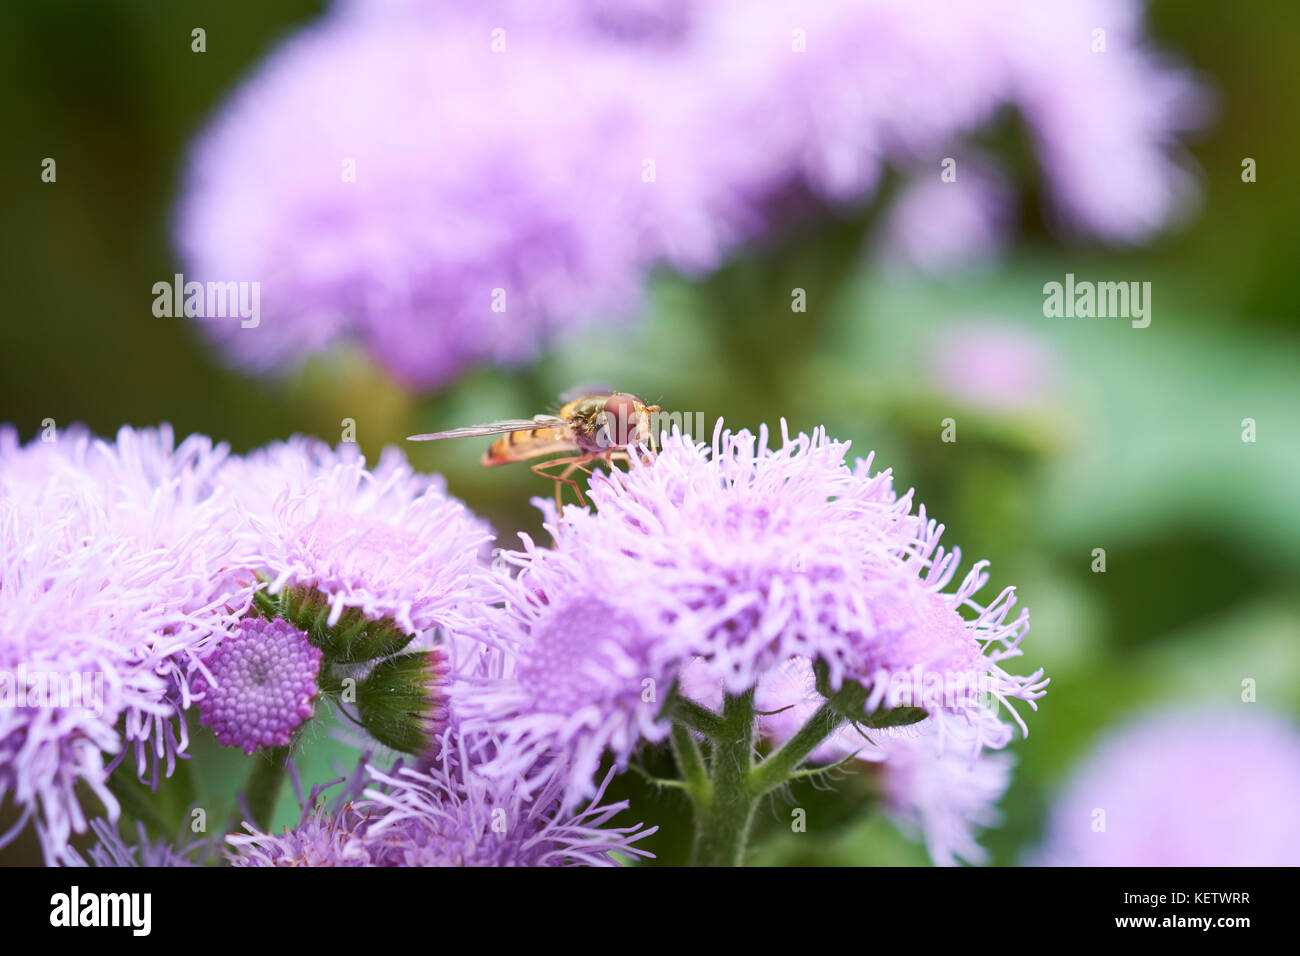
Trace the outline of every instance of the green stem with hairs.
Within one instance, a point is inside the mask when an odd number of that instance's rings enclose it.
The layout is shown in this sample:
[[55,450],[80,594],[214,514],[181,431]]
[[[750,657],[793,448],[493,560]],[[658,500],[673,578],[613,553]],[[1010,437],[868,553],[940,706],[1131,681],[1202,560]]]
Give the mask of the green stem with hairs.
[[712,756],[708,789],[702,793],[691,791],[695,806],[695,832],[690,864],[697,866],[740,866],[758,801],[749,784],[753,755],[754,708],[752,690],[744,694],[726,697],[717,737],[712,738]]
[[[857,684],[846,684],[843,689],[830,695],[808,721],[774,753],[756,764],[754,758],[754,734],[756,714],[753,704],[754,692],[726,696],[721,715],[679,696],[673,702],[672,748],[694,808],[695,830],[690,862],[696,866],[741,866],[758,802],[769,792],[802,775],[799,769],[810,754],[848,719],[846,715],[859,713],[867,693]],[[706,763],[695,734],[702,734],[709,742],[710,760]]]
[[749,784],[759,797],[780,786],[791,778],[806,758],[845,721],[845,717],[837,711],[835,703],[828,700],[818,710],[789,740],[754,769]]
[[688,699],[678,696],[673,699],[673,715],[675,722],[712,739],[718,738],[723,733],[724,719],[711,710]]

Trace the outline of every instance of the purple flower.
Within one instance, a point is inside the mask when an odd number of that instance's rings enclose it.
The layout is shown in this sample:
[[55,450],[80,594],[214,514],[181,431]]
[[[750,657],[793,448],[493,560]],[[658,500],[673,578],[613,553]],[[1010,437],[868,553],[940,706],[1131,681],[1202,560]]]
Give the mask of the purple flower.
[[[369,815],[357,809],[354,803],[365,783],[365,766],[360,764],[350,776],[313,787],[308,798],[303,799],[300,779],[294,766],[290,764],[293,783],[302,808],[298,823],[292,831],[286,827],[280,835],[260,832],[249,822],[243,824],[248,832],[226,836],[228,862],[237,867],[281,866],[286,867],[350,867],[371,865],[372,857],[365,844],[365,833],[370,821]],[[342,788],[330,800],[322,799],[325,791],[342,782]]]
[[1044,403],[1060,376],[1059,362],[1047,343],[1027,330],[1010,325],[984,321],[975,321],[945,328],[933,344],[929,373],[930,382],[942,392],[975,407],[994,412],[1023,411]]
[[895,270],[931,273],[953,268],[975,268],[994,260],[1010,240],[1012,197],[1008,185],[997,171],[979,160],[966,160],[956,181],[946,182],[930,171],[910,179],[888,211],[881,231],[875,238],[876,256]]
[[138,773],[170,773],[189,742],[182,712],[192,701],[191,682],[204,658],[249,605],[251,588],[241,584],[229,535],[234,516],[211,482],[226,450],[197,435],[176,446],[169,427],[153,430],[122,429],[115,442],[101,441],[77,429],[21,447],[11,429],[0,430],[0,611],[5,621],[5,639],[0,645],[0,797],[10,797],[23,811],[19,826],[34,818],[47,860],[61,857],[71,833],[85,832],[87,823],[76,792],[81,784],[103,804],[111,821],[117,818],[118,804],[107,787],[108,774],[134,745]]
[[473,726],[495,729],[503,744],[496,773],[515,778],[550,760],[570,774],[573,787],[568,799],[571,804],[595,793],[595,776],[604,753],[613,751],[622,767],[642,740],[664,740],[671,725],[661,717],[664,699],[672,683],[674,662],[680,653],[665,630],[649,626],[645,617],[604,590],[587,565],[562,552],[542,551],[525,539],[528,570],[518,581],[502,580],[506,609],[486,635],[512,649],[511,664],[500,680],[468,684],[456,698],[458,710]]
[[225,638],[216,651],[203,662],[210,679],[200,676],[194,683],[202,724],[213,730],[222,745],[240,747],[249,754],[262,747],[287,746],[298,727],[313,715],[322,653],[303,632],[282,620],[268,621],[251,617],[242,622],[237,632]]
[[447,495],[442,477],[416,474],[398,449],[386,449],[373,469],[349,443],[333,449],[319,440],[296,437],[227,463],[220,480],[230,489],[242,520],[233,535],[254,574],[266,583],[266,594],[257,597],[264,613],[283,617],[313,636],[335,678],[355,677],[357,715],[376,740],[409,755],[429,752],[450,714],[444,686],[445,661],[433,643],[476,628],[484,603],[495,597],[484,558],[493,533],[459,501]]
[[783,429],[779,448],[767,448],[768,433],[724,432],[719,421],[711,449],[673,434],[652,463],[592,479],[589,492],[597,512],[570,507],[546,523],[556,545],[541,550],[525,537],[525,550],[506,555],[521,570],[514,580],[501,579],[506,611],[492,620],[488,634],[515,654],[515,669],[503,682],[467,690],[459,704],[468,721],[498,733],[504,746],[494,764],[507,776],[544,762],[546,752],[564,754],[570,800],[590,794],[595,767],[606,750],[623,766],[640,740],[662,740],[670,725],[663,711],[669,690],[690,661],[703,680],[736,695],[759,685],[764,676],[798,657],[824,664],[832,690],[852,679],[871,689],[866,712],[907,705],[926,708],[942,746],[960,746],[972,758],[983,746],[1001,748],[1012,731],[997,715],[997,704],[1007,705],[1015,697],[1035,707],[1046,683],[1039,672],[1027,677],[1010,676],[1000,665],[1017,655],[1028,623],[1026,613],[1009,617],[1016,600],[1010,587],[984,607],[973,599],[989,576],[977,563],[953,593],[945,593],[960,558],[937,544],[943,528],[912,511],[911,495],[896,496],[889,472],[871,473],[871,458],[847,464],[847,444],[829,440],[821,430],[792,438]]
[[[1190,193],[1188,177],[1170,157],[1178,132],[1202,121],[1197,90],[1185,74],[1143,48],[1137,2],[1096,0],[1064,7],[1014,0],[973,5],[947,0],[833,1],[816,5],[712,0],[630,4],[581,0],[552,4],[458,0],[452,3],[346,4],[284,44],[236,94],[194,145],[175,229],[189,281],[261,283],[261,324],[242,329],[239,317],[204,316],[203,326],[239,364],[257,373],[277,370],[338,342],[357,342],[405,383],[436,386],[473,362],[521,363],[556,336],[633,311],[647,271],[663,263],[693,274],[716,267],[743,242],[765,235],[794,194],[858,205],[873,194],[887,165],[933,179],[906,199],[896,226],[909,238],[908,258],[931,266],[1002,235],[1002,188],[979,188],[981,157],[965,144],[1007,107],[1024,116],[1045,173],[1053,215],[1067,228],[1118,241],[1142,240],[1178,213]],[[938,183],[944,159],[956,160],[957,183]],[[926,233],[927,210],[953,230]]]
[[[1003,16],[1014,18],[1005,55],[1010,99],[1023,114],[1047,179],[1052,218],[1064,229],[1117,242],[1143,241],[1186,212],[1197,191],[1184,159],[1178,155],[1178,134],[1203,127],[1212,109],[1212,101],[1190,73],[1166,55],[1146,49],[1142,35],[1142,4],[1125,0],[1093,0],[1087,3],[1045,6],[1030,0],[1013,0]],[[981,15],[999,16],[981,6]]]
[[[311,713],[322,655],[299,628],[246,618],[260,576],[277,595],[289,588],[296,607],[321,605],[320,626],[336,624],[346,611],[348,634],[386,633],[391,625],[416,649],[431,644],[434,628],[468,629],[489,576],[478,560],[491,533],[462,504],[444,495],[441,479],[419,476],[391,449],[372,470],[355,451],[297,438],[238,460],[200,435],[177,444],[166,426],[156,430],[121,429],[115,442],[99,441],[78,428],[22,447],[11,429],[0,430],[0,610],[6,617],[6,639],[0,646],[0,794],[22,808],[19,828],[34,819],[48,859],[62,858],[70,835],[88,827],[76,791],[83,786],[103,803],[109,823],[117,821],[118,807],[106,780],[133,745],[137,773],[155,786],[189,745],[183,712],[199,699],[201,718],[224,742],[244,749],[283,744]],[[428,650],[382,661],[361,682],[359,703],[389,740],[408,741],[411,726],[432,736],[448,720],[437,654]],[[430,676],[396,721],[389,720],[395,689],[374,677],[398,672],[407,677]]]
[[258,573],[268,580],[271,595],[295,588],[324,600],[330,609],[326,624],[335,626],[346,609],[356,609],[373,622],[391,618],[405,633],[419,633],[438,627],[459,631],[469,626],[486,588],[487,573],[478,560],[492,536],[489,528],[460,502],[446,494],[442,477],[416,474],[398,449],[388,448],[372,470],[353,445],[341,444],[335,451],[319,440],[296,437],[229,462],[220,475],[246,519],[236,532],[240,550]]
[[89,862],[74,849],[69,849],[65,865],[104,867],[191,867],[202,866],[210,848],[206,840],[196,840],[185,844],[170,842],[164,838],[150,840],[143,824],[136,823],[137,838],[135,843],[128,845],[118,833],[117,827],[102,819],[96,819],[89,824],[100,841],[88,851]]
[[1035,859],[1039,864],[1073,866],[1294,866],[1300,863],[1300,828],[1294,819],[1300,800],[1300,735],[1291,723],[1271,714],[1242,710],[1186,708],[1148,714],[1106,735],[1071,774],[1052,811],[1045,840]]
[[419,385],[438,385],[470,363],[488,361],[515,365],[533,357],[542,341],[606,315],[626,311],[639,295],[642,259],[639,253],[643,121],[626,110],[626,67],[610,56],[577,57],[567,45],[528,43],[521,34],[504,55],[492,54],[490,24],[451,14],[433,23],[335,14],[293,38],[237,93],[223,115],[195,144],[177,231],[188,278],[260,282],[262,316],[258,328],[243,329],[238,318],[205,318],[204,329],[254,372],[284,366],[340,340],[358,341],[402,381]]
[[884,809],[905,833],[923,841],[932,860],[938,865],[951,866],[962,860],[977,864],[988,862],[988,853],[976,840],[978,830],[998,824],[1002,817],[996,806],[1009,786],[1016,758],[1011,754],[985,752],[973,759],[967,754],[943,748],[934,735],[923,735],[912,738],[903,737],[886,744],[887,755],[882,766]]
[[658,828],[603,826],[628,806],[626,801],[600,806],[609,775],[592,800],[580,813],[564,813],[555,785],[527,799],[525,789],[478,773],[478,764],[495,749],[488,735],[447,734],[439,759],[425,769],[399,765],[387,773],[370,766],[354,775],[329,805],[319,801],[320,789],[314,790],[297,827],[278,836],[255,832],[227,837],[235,866],[509,866],[618,865],[620,859],[652,856],[636,844]]
[[401,767],[389,774],[370,771],[376,785],[365,793],[371,805],[386,809],[367,835],[384,860],[403,865],[508,866],[619,865],[618,855],[630,858],[654,856],[634,844],[657,831],[636,826],[613,828],[603,826],[628,806],[626,801],[601,806],[606,788],[615,771],[611,768],[584,809],[576,813],[565,812],[558,782],[532,795],[522,785],[511,785],[475,772],[474,764],[485,756],[486,740],[468,747],[463,743],[458,751],[445,746],[440,764],[427,771]]

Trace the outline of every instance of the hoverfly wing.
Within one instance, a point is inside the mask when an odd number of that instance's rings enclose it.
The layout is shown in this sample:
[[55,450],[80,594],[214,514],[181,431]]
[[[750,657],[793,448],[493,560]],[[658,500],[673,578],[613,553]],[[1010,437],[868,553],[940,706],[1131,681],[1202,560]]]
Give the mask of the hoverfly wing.
[[551,415],[538,415],[531,419],[523,419],[505,420],[477,425],[461,427],[440,432],[409,436],[407,440],[416,441],[427,441],[454,438],[471,437],[480,437],[566,425],[565,420]]

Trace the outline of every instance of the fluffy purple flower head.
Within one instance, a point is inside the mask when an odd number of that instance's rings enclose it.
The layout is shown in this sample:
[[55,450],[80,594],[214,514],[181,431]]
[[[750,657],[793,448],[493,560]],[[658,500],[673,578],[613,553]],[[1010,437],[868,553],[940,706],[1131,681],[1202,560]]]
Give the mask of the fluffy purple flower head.
[[329,805],[319,801],[320,789],[314,790],[297,827],[278,836],[256,832],[227,837],[235,866],[512,866],[619,865],[619,856],[631,858],[652,856],[635,844],[654,833],[656,828],[605,827],[628,803],[599,804],[610,777],[598,788],[594,799],[579,813],[564,812],[555,784],[526,800],[526,788],[480,774],[478,765],[494,751],[496,745],[485,735],[446,734],[439,759],[422,768],[399,765],[386,773],[370,766],[359,769]]
[[475,726],[496,731],[503,743],[500,759],[506,763],[498,772],[508,777],[519,777],[557,755],[573,781],[570,804],[595,793],[595,776],[604,753],[613,751],[622,766],[642,740],[663,740],[671,727],[661,716],[665,694],[671,686],[675,656],[671,643],[590,577],[590,568],[562,553],[540,550],[525,536],[526,573],[517,579],[500,580],[505,607],[487,635],[512,650],[510,661],[500,680],[466,685],[456,701],[460,711]]
[[1118,242],[1141,242],[1188,211],[1196,192],[1192,176],[1178,155],[1178,134],[1204,127],[1213,108],[1212,100],[1189,70],[1176,64],[1170,56],[1150,49],[1143,38],[1143,5],[1135,0],[1093,0],[1078,4],[1043,5],[1032,0],[1009,0],[1001,13],[980,5],[979,16],[1007,17],[1006,75],[1009,97],[1024,117],[1048,181],[1050,213],[1063,230]]
[[196,840],[185,843],[174,843],[164,838],[150,840],[143,823],[136,823],[136,842],[130,845],[120,836],[117,827],[102,819],[96,819],[89,825],[100,841],[88,851],[89,861],[74,849],[69,849],[64,865],[121,868],[194,867],[202,865],[211,847],[206,840]]
[[1246,706],[1235,711],[1187,708],[1149,714],[1108,734],[1071,774],[1051,814],[1046,837],[1035,861],[1046,866],[1295,866],[1300,863],[1300,826],[1296,821],[1296,808],[1300,803],[1300,734],[1291,722]]
[[[710,131],[698,130],[700,150],[709,134],[723,141],[737,135],[775,166],[751,183],[730,166],[731,182],[714,181],[704,199],[724,209],[795,180],[830,202],[858,202],[875,191],[886,164],[938,180],[943,159],[955,159],[958,183],[982,161],[968,140],[1006,108],[1016,109],[1028,124],[1047,187],[1047,201],[1062,226],[1113,241],[1144,239],[1176,214],[1190,193],[1190,177],[1169,157],[1178,132],[1200,125],[1205,115],[1201,95],[1188,74],[1145,48],[1137,0],[1093,0],[1065,5],[1044,5],[1034,0],[1001,0],[975,5],[953,0],[889,0],[877,3],[837,0],[812,6],[792,0],[754,5],[741,0],[703,0],[688,6],[676,46],[700,92],[689,109],[714,121]],[[1093,52],[1094,29],[1105,28],[1105,52]],[[946,197],[961,205],[962,192],[954,189]]]
[[[365,834],[370,822],[370,815],[361,811],[353,804],[364,786],[365,776],[363,764],[348,777],[313,786],[309,796],[304,800],[298,772],[291,762],[292,780],[302,808],[298,824],[292,829],[285,827],[280,835],[258,831],[251,823],[244,822],[246,832],[226,836],[226,855],[231,865],[238,867],[355,867],[372,865],[372,857],[365,845]],[[341,783],[340,791],[328,800],[324,798],[325,791]]]
[[693,659],[706,680],[736,695],[759,685],[764,675],[798,657],[824,664],[832,690],[852,679],[871,689],[866,709],[911,705],[927,708],[944,743],[958,741],[972,757],[982,746],[1002,747],[1012,733],[994,707],[1016,697],[1034,707],[1046,683],[1039,672],[1025,678],[1008,674],[1000,664],[1019,655],[1028,615],[1009,616],[1016,600],[1010,588],[985,607],[973,600],[989,576],[978,563],[954,591],[945,594],[960,556],[939,548],[940,526],[911,510],[911,495],[896,496],[888,472],[872,473],[870,459],[847,463],[848,444],[829,440],[822,431],[791,437],[783,428],[779,448],[768,448],[768,433],[723,432],[720,421],[710,448],[673,434],[652,463],[592,479],[589,492],[596,512],[570,507],[547,523],[555,547],[541,550],[526,538],[524,550],[507,555],[520,574],[500,581],[506,610],[492,621],[490,636],[515,652],[516,665],[508,680],[468,690],[460,706],[475,726],[490,726],[504,743],[497,765],[508,775],[537,764],[547,752],[575,755],[565,766],[571,800],[590,793],[595,767],[606,750],[624,765],[641,739],[661,740],[669,728],[662,709],[682,667]]
[[372,620],[392,619],[406,633],[420,633],[437,627],[458,630],[468,627],[477,602],[484,596],[487,574],[478,560],[492,532],[459,501],[447,495],[442,477],[416,474],[398,449],[387,449],[372,470],[353,445],[341,444],[335,451],[319,440],[296,437],[230,462],[221,475],[246,518],[237,533],[240,548],[274,595],[286,588],[302,589],[324,599],[330,608],[327,624],[336,625],[344,610],[353,607]]
[[21,447],[12,429],[0,430],[0,608],[7,625],[0,653],[0,697],[0,797],[12,794],[25,820],[35,817],[47,860],[60,857],[72,832],[85,832],[87,822],[77,796],[78,783],[85,784],[115,821],[119,807],[105,786],[109,771],[134,748],[138,773],[170,773],[189,742],[182,713],[192,700],[191,682],[203,659],[249,605],[251,588],[241,585],[229,533],[234,516],[211,482],[226,452],[198,435],[176,445],[169,428],[151,430],[122,429],[115,442],[101,441],[76,428]]
[[200,676],[194,683],[194,694],[201,695],[199,705],[201,723],[213,730],[222,745],[242,748],[248,755],[261,748],[289,745],[293,732],[313,714],[322,652],[311,644],[308,635],[282,620],[269,621],[259,618],[248,618],[203,662],[209,677]]
[[[119,549],[109,542],[86,542],[57,516],[41,515],[52,524],[42,528],[36,515],[16,513],[10,501],[0,501],[0,610],[5,620],[5,640],[0,646],[0,796],[23,809],[17,828],[0,837],[3,846],[34,816],[47,861],[62,853],[72,832],[83,833],[88,823],[76,790],[83,784],[115,820],[119,805],[108,789],[106,758],[125,752],[118,723],[129,712],[137,723],[170,717],[166,683],[141,656],[152,630],[164,626],[164,614],[150,608],[147,578],[163,569],[151,563],[124,564]],[[132,586],[130,579],[138,574],[147,581]]]
[[626,801],[601,805],[605,790],[614,773],[612,767],[585,807],[576,813],[565,810],[558,780],[535,794],[517,781],[514,785],[476,772],[473,765],[491,754],[482,740],[478,752],[444,746],[440,763],[427,771],[401,767],[388,774],[370,771],[375,785],[365,793],[370,805],[382,809],[382,814],[367,835],[381,858],[394,864],[430,866],[607,866],[620,864],[617,854],[630,858],[653,856],[635,844],[658,828],[604,826],[629,805]]

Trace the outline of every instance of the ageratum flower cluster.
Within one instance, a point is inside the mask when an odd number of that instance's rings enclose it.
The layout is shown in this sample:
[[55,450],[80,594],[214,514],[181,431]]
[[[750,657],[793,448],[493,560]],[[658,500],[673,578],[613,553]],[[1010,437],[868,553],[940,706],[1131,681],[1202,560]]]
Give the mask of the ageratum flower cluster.
[[177,444],[169,427],[136,431],[124,427],[112,443],[75,428],[22,446],[11,428],[0,432],[0,611],[6,624],[0,644],[0,797],[20,808],[20,819],[0,846],[33,821],[47,860],[70,860],[68,838],[86,831],[94,808],[83,808],[78,789],[91,793],[110,823],[121,812],[110,781],[114,772],[134,774],[155,788],[186,752],[194,722],[211,728],[221,743],[248,751],[289,745],[323,694],[338,694],[345,678],[355,679],[357,710],[377,741],[413,753],[426,753],[448,720],[443,653],[432,645],[434,632],[465,628],[470,607],[486,593],[487,573],[479,558],[490,531],[434,478],[416,475],[395,450],[371,470],[352,445],[333,450],[320,442],[293,438],[242,458],[198,435]]
[[[515,651],[514,669],[504,680],[469,688],[459,704],[468,725],[494,730],[502,745],[490,768],[508,779],[554,764],[531,778],[539,786],[560,777],[569,804],[591,796],[604,754],[626,767],[639,743],[668,737],[675,694],[712,707],[725,696],[757,692],[760,711],[795,705],[811,695],[819,704],[851,684],[863,688],[862,718],[903,705],[917,708],[910,732],[925,743],[899,749],[903,760],[971,769],[985,750],[1005,747],[1014,730],[998,713],[1003,705],[1024,731],[1012,700],[1035,707],[1047,683],[1040,672],[1015,676],[1002,666],[1018,655],[1029,622],[1009,587],[984,605],[975,598],[988,579],[985,562],[976,563],[953,587],[960,556],[939,546],[943,528],[893,490],[890,472],[873,472],[872,457],[848,461],[848,444],[829,439],[822,430],[790,437],[784,426],[774,449],[766,432],[725,432],[720,421],[710,447],[671,435],[654,461],[590,481],[594,511],[570,507],[559,513],[542,501],[555,546],[543,549],[523,534],[523,549],[505,556],[519,574],[499,580],[503,611],[489,622],[488,639]],[[1005,787],[1005,766],[994,762],[992,772],[967,773],[968,789],[928,787],[925,772],[911,771],[913,796],[899,796],[898,806],[927,830],[935,857],[948,862],[956,851],[975,858],[968,827],[991,821],[991,804]],[[774,739],[794,734],[778,720],[764,727]],[[845,742],[836,737],[819,750],[833,755]],[[838,756],[865,748],[862,735]],[[868,759],[889,760],[894,744]]]
[[[0,672],[25,676],[0,687],[0,785],[36,826],[50,861],[86,862],[68,843],[95,815],[78,802],[81,784],[104,806],[92,862],[193,861],[195,846],[128,845],[117,835],[113,771],[121,763],[155,786],[185,752],[196,724],[258,760],[283,760],[326,698],[364,728],[373,757],[332,802],[314,790],[296,827],[275,836],[249,800],[244,834],[229,837],[226,861],[241,865],[593,865],[649,854],[639,843],[654,830],[606,826],[627,804],[601,804],[606,786],[642,743],[668,737],[687,704],[706,714],[752,697],[757,735],[777,748],[796,740],[833,704],[840,725],[791,763],[861,759],[883,766],[885,809],[925,840],[937,862],[981,859],[974,831],[994,821],[1011,762],[997,753],[1014,733],[1000,707],[1025,729],[1012,701],[1035,707],[1047,680],[1007,672],[1028,627],[1010,588],[981,604],[985,562],[958,578],[959,555],[940,546],[943,528],[893,489],[891,476],[817,429],[810,436],[726,431],[719,421],[711,446],[667,435],[660,452],[589,480],[592,508],[543,504],[554,544],[505,553],[507,570],[488,566],[488,527],[446,492],[440,478],[418,475],[391,449],[371,468],[354,448],[298,438],[239,457],[197,435],[177,444],[169,429],[123,431],[110,443],[76,430],[22,447],[10,431],[0,436],[0,608],[7,623]],[[37,675],[102,677],[102,700],[57,699]]]

